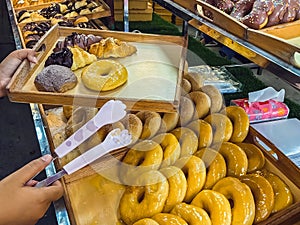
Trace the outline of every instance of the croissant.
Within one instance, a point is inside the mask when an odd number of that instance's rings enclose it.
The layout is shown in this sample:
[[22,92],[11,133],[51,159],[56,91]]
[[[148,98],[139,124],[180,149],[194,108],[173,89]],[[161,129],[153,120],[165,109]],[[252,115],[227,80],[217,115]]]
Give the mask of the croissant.
[[95,55],[91,54],[84,50],[79,47],[75,46],[76,47],[70,47],[70,49],[73,55],[73,63],[71,67],[71,70],[76,70],[85,66],[92,63],[92,62],[97,61],[97,57]]
[[95,55],[99,58],[107,58],[111,57],[116,58],[129,56],[133,54],[137,51],[136,47],[124,41],[121,41],[112,37],[108,37],[108,38],[100,40],[98,43],[95,43],[90,46],[89,52]]

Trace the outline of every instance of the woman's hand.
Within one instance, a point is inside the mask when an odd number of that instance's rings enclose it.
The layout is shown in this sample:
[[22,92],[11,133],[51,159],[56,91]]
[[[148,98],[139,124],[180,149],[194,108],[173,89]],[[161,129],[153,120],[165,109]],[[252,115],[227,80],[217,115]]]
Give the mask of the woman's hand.
[[39,188],[33,186],[38,182],[30,179],[42,171],[51,162],[52,158],[50,155],[45,155],[38,159],[32,161],[20,169],[0,181],[0,225],[33,225],[43,216],[49,207],[52,201],[58,200],[63,194],[63,188],[60,182],[58,180],[50,186]]
[[26,58],[31,62],[33,63],[37,63],[37,60],[35,56],[35,51],[31,49],[19,49],[21,50],[16,50],[12,52],[1,62],[0,67],[0,97],[6,95],[6,87],[8,84],[12,76],[22,61]]

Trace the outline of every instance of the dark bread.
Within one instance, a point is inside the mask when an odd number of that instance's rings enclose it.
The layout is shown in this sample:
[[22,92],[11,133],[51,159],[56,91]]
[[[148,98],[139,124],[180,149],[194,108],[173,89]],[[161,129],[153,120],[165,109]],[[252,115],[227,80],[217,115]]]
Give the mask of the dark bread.
[[76,76],[71,70],[71,69],[64,66],[56,65],[48,65],[50,66],[44,68],[36,77],[34,81],[34,83],[36,87],[39,91],[54,92],[58,92],[62,93],[74,88],[76,85],[78,81]]

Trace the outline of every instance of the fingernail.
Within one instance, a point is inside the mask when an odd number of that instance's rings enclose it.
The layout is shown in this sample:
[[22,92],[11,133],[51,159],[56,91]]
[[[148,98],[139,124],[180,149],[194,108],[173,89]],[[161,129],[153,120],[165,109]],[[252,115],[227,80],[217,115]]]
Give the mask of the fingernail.
[[52,156],[49,154],[42,156],[41,159],[42,161],[47,162],[52,160]]
[[38,61],[36,57],[33,57],[32,61],[35,63],[39,62]]

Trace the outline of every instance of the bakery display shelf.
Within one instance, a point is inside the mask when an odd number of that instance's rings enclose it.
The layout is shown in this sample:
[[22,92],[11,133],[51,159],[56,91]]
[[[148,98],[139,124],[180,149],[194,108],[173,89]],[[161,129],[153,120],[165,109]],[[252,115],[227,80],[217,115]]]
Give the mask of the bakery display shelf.
[[[262,37],[267,42],[262,45],[257,46],[256,43],[261,41],[258,39],[253,43],[248,40],[253,40],[250,35],[247,28],[247,32],[245,35],[245,30],[238,28],[239,25],[236,21],[234,26],[237,30],[244,31],[244,33],[236,35],[231,33],[231,29],[230,25],[234,23],[226,24],[223,25],[227,28],[221,27],[205,17],[201,17],[198,12],[197,7],[198,2],[192,1],[190,8],[187,9],[181,5],[188,4],[186,3],[181,3],[184,1],[178,0],[174,1],[170,0],[153,0],[171,12],[176,16],[182,18],[182,19],[191,23],[196,26],[196,28],[201,26],[202,32],[208,32],[208,34],[215,32],[222,39],[226,40],[226,43],[231,42],[236,44],[228,46],[230,47],[234,46],[236,51],[240,51],[238,53],[242,55],[246,48],[251,56],[256,55],[261,57],[257,58],[250,57],[249,59],[265,68],[271,63],[275,64],[282,68],[293,75],[300,76],[300,69],[296,67],[289,61],[288,56],[289,56],[296,51],[299,52],[299,47],[285,40],[275,36],[263,33],[258,38]],[[271,44],[270,44],[267,49],[262,48],[269,43],[272,37],[275,40],[271,43],[275,44],[279,43],[278,47],[285,52],[289,52],[283,57],[278,52],[278,55],[274,55]],[[264,63],[259,63],[262,56],[264,59]],[[223,18],[221,16],[226,16],[223,14],[218,14],[219,18]],[[286,46],[288,49],[283,49],[282,45]],[[263,32],[261,31],[253,31],[253,33],[258,32]],[[231,19],[226,18],[228,22]],[[194,10],[190,9],[195,6]],[[286,27],[291,26],[286,24]],[[243,48],[237,48],[241,46]],[[186,28],[183,29],[187,30]],[[232,32],[236,33],[235,31]]]
[[[123,101],[129,109],[136,110],[144,110],[149,109],[161,112],[173,112],[179,107],[180,87],[184,66],[187,43],[187,39],[181,36],[155,35],[136,33],[132,33],[90,29],[82,29],[54,26],[37,43],[34,49],[39,52],[38,58],[39,63],[31,67],[28,61],[23,62],[14,75],[9,85],[9,91],[8,95],[11,101],[30,103],[57,104],[94,106],[99,107],[107,101],[111,99],[119,99]],[[97,35],[104,37],[113,37],[128,42],[137,47],[137,53],[127,57],[114,59],[124,65],[128,72],[128,78],[126,83],[120,87],[111,91],[101,92],[93,91],[86,88],[81,81],[81,76],[82,68],[75,71],[78,79],[78,83],[75,88],[64,93],[47,92],[37,91],[34,82],[35,76],[44,68],[44,64],[46,60],[59,40],[63,40],[66,36],[71,35],[73,32]]]
[[26,9],[32,7],[46,7],[52,4],[53,3],[58,3],[64,1],[62,0],[53,0],[49,1],[45,0],[46,1],[41,0],[35,1],[26,0],[22,1],[22,0],[19,1],[11,0],[11,5],[17,10]]
[[[96,221],[101,221],[107,224],[116,224],[119,218],[118,211],[118,204],[125,187],[119,181],[118,177],[119,162],[126,153],[128,149],[124,148],[114,153],[110,154],[94,163],[70,175],[65,176],[62,180],[65,190],[65,200],[70,220],[72,225],[86,225]],[[300,219],[300,180],[296,178],[300,175],[300,169],[294,164],[278,149],[274,145],[258,132],[254,129],[251,126],[248,135],[244,142],[252,143],[261,149],[265,157],[266,163],[264,168],[278,175],[291,189],[294,199],[294,203],[288,207],[278,212],[273,214],[264,221],[256,224],[263,225],[277,225],[285,223],[288,224],[293,224],[293,222]],[[54,107],[45,105],[39,105],[40,110],[47,132],[48,138],[52,153],[54,150],[53,137],[50,131],[51,127],[51,123],[46,115],[48,110]],[[57,170],[63,166],[57,162],[56,166]],[[63,106],[56,106],[55,107],[59,108]]]
[[[99,11],[90,13],[86,13],[81,15],[79,14],[73,17],[68,17],[68,19],[71,19],[76,17],[77,16],[85,16],[89,19],[97,19],[111,16],[111,10],[107,3],[103,0],[95,0],[98,6],[103,6],[103,11]],[[14,13],[13,13],[15,18],[14,18],[17,24],[18,24],[17,16],[20,11],[26,10],[32,12],[37,12],[45,8],[49,7],[54,3],[47,3],[49,4],[41,5],[31,6],[20,8],[14,8],[13,6]],[[47,21],[50,19],[42,19],[36,18],[38,19],[33,19],[32,23],[33,22],[42,21]],[[62,3],[65,1],[61,1],[59,2],[55,2],[58,3]],[[20,24],[25,23],[22,21],[18,23]]]

